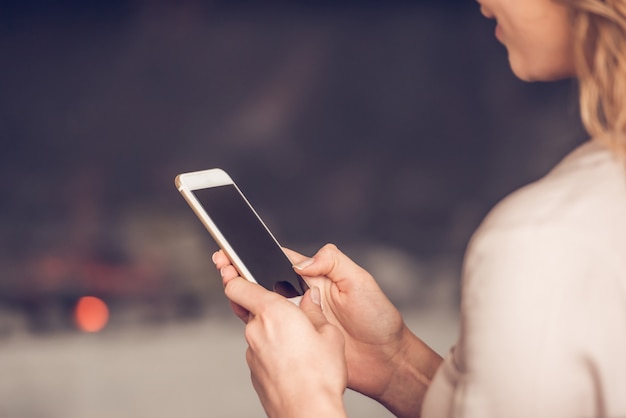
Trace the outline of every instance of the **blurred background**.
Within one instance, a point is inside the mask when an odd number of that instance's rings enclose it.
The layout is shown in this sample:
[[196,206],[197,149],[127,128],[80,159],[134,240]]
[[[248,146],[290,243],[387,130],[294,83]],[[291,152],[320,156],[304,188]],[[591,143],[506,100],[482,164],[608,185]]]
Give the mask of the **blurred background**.
[[[245,361],[243,326],[231,316],[210,257],[216,246],[174,187],[174,177],[182,172],[218,167],[228,170],[282,244],[310,255],[330,241],[374,274],[414,331],[444,355],[456,337],[460,267],[469,236],[493,204],[516,188],[539,177],[585,137],[577,116],[575,83],[526,84],[510,73],[505,50],[493,37],[494,23],[483,19],[474,1],[348,1],[270,0],[266,1],[134,0],[46,2],[29,0],[0,3],[0,250],[0,417],[264,417],[251,385]],[[391,416],[382,406],[349,391],[345,398],[350,414],[364,418]]]

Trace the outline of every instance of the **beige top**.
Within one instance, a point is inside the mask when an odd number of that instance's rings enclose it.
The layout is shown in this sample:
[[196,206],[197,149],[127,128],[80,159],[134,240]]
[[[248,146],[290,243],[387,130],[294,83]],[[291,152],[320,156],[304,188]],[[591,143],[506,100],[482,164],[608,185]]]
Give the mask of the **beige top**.
[[422,416],[426,418],[464,417],[494,418],[626,417],[626,172],[623,165],[615,160],[610,152],[595,143],[587,142],[571,153],[544,178],[515,192],[494,208],[472,238],[465,259],[461,313],[461,336],[438,371],[424,401]]

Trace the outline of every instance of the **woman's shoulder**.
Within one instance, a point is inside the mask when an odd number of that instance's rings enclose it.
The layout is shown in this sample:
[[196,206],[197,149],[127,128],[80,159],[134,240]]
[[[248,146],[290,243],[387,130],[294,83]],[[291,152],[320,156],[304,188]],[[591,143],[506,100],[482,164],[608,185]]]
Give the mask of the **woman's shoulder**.
[[[626,169],[607,152],[593,144],[585,144],[567,157],[544,178],[514,193],[494,208],[471,239],[465,258],[463,276],[464,299],[482,301],[479,305],[484,307],[495,305],[499,311],[519,303],[520,309],[536,303],[538,295],[549,297],[562,294],[557,290],[577,283],[584,287],[588,280],[611,283],[606,288],[617,286],[625,292],[626,250]],[[551,305],[539,303],[546,309]]]
[[608,150],[594,142],[590,141],[576,148],[543,178],[516,191],[500,202],[488,215],[479,230],[496,228],[541,227],[553,227],[559,225],[569,228],[596,229],[603,224],[612,224],[611,228],[619,227],[626,228],[626,164],[622,163]]
[[[626,265],[626,169],[610,153],[594,143],[586,143],[571,153],[542,179],[519,190],[502,201],[492,210],[472,237],[465,258],[464,284],[468,289],[485,281],[493,280],[506,289],[518,279],[523,281],[522,289],[530,289],[534,284],[541,289],[547,281],[570,280],[586,271],[603,271],[602,276],[608,277],[606,268],[622,276]],[[494,274],[485,274],[486,269]]]
[[624,361],[614,361],[626,346],[626,338],[621,331],[626,323],[624,299],[626,290],[626,170],[608,152],[590,142],[575,150],[542,179],[514,193],[499,204],[485,220],[470,242],[463,269],[462,315],[461,336],[455,356],[460,383],[473,387],[472,401],[482,394],[487,400],[499,397],[509,405],[513,398],[523,405],[530,401],[542,411],[569,406],[574,412],[594,408],[593,397],[577,395],[593,393],[594,384],[603,388],[608,402],[619,402],[626,382],[623,372]]

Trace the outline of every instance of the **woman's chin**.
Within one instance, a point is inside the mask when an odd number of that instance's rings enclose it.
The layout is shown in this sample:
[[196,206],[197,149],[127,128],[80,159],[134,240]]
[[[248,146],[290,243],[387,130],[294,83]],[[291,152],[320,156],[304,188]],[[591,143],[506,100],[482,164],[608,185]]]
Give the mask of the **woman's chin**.
[[547,66],[539,64],[531,66],[513,59],[509,55],[509,61],[511,69],[515,76],[521,80],[527,82],[545,82],[556,81],[571,78],[575,76],[573,69],[569,66],[562,65],[556,66]]

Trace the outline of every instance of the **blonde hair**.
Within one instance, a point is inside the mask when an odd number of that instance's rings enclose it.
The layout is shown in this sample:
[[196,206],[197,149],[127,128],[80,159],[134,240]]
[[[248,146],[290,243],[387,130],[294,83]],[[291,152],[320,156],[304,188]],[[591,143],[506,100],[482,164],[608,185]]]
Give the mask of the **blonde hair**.
[[580,91],[580,107],[582,121],[590,135],[601,142],[622,157],[626,157],[626,0],[559,0],[571,10],[575,52],[574,53],[575,65]]

